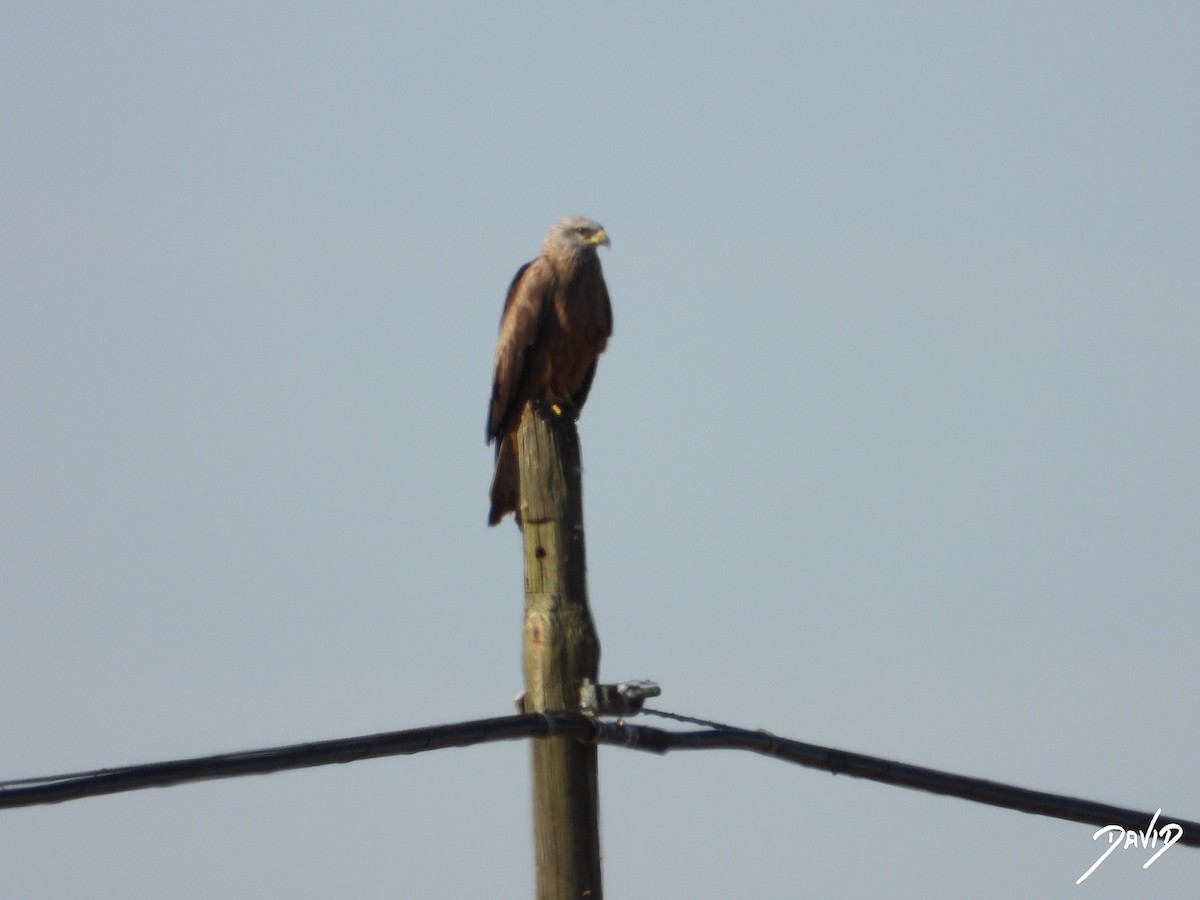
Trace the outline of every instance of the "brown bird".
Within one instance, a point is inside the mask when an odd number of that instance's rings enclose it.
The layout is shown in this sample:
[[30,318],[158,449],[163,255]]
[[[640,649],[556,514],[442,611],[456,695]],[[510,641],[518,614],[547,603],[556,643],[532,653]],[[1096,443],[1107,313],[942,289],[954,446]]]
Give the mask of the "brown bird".
[[497,339],[492,390],[486,429],[488,443],[496,442],[495,468],[490,493],[489,525],[496,525],[507,513],[517,511],[519,487],[517,456],[517,430],[527,401],[543,401],[577,418],[590,390],[599,356],[612,332],[612,313],[597,248],[611,244],[603,226],[585,217],[575,216],[558,220],[545,237],[538,257],[520,268],[509,287]]

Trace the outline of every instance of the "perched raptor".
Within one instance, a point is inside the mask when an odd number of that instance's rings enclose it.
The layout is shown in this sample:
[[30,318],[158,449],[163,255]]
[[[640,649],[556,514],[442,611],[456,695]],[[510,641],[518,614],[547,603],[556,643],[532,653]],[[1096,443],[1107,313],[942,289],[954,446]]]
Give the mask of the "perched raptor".
[[489,525],[495,525],[518,505],[517,429],[527,401],[543,400],[576,417],[587,398],[600,354],[612,332],[611,305],[596,249],[611,242],[602,226],[586,217],[574,216],[557,221],[545,238],[537,258],[519,268],[508,290],[497,341],[491,398],[486,426],[488,443],[496,442],[496,460],[490,495]]

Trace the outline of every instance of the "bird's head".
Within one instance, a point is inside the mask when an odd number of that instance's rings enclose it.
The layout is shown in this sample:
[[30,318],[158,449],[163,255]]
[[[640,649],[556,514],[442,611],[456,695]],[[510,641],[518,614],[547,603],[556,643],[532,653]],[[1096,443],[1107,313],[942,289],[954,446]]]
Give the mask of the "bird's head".
[[610,240],[603,227],[593,220],[582,216],[572,216],[560,220],[551,228],[545,243],[558,249],[576,253],[586,249],[595,249],[599,246],[610,246]]

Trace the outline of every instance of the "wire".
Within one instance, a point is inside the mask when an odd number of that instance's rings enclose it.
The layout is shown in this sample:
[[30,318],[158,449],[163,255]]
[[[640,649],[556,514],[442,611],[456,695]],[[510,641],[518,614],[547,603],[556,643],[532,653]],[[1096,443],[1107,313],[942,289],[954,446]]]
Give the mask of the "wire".
[[0,782],[0,808],[45,804],[150,787],[161,787],[197,781],[266,773],[381,757],[403,755],[499,740],[510,740],[548,733],[548,724],[541,715],[505,717],[341,739],[195,758]]
[[[782,738],[765,731],[750,731],[664,711],[643,710],[653,715],[705,726],[704,731],[674,731],[598,718],[576,712],[554,712],[511,716],[213,756],[0,782],[0,809],[59,802],[150,787],[162,787],[196,781],[266,773],[523,738],[558,736],[663,754],[673,750],[745,750],[811,768],[954,797],[1003,808],[1104,827],[1114,824],[1134,833],[1149,827],[1150,813],[985,780]],[[1160,821],[1177,825],[1182,829],[1178,844],[1200,847],[1200,823],[1159,816]]]
[[[726,726],[702,732],[673,732],[618,723],[603,723],[607,727],[624,726],[624,730],[637,729],[640,735],[601,739],[601,743],[617,743],[651,751],[728,749],[747,750],[807,767],[902,787],[930,792],[1017,811],[1099,826],[1118,825],[1130,832],[1145,831],[1154,815],[1150,813],[1047,792],[1036,791],[992,781],[781,738],[766,731],[750,731]],[[1200,848],[1200,823],[1159,815],[1158,820],[1165,825],[1168,821],[1183,828],[1177,843]],[[687,721],[697,721],[677,714],[666,714],[671,718]]]
[[643,707],[640,711],[646,714],[668,719],[684,723],[699,725],[716,730],[738,730],[731,726],[713,721],[686,715]]

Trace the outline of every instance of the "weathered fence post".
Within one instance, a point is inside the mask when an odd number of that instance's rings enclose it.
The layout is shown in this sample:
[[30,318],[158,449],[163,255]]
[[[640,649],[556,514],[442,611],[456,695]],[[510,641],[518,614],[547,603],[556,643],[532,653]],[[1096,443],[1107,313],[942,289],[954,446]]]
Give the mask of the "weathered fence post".
[[[570,415],[556,415],[545,404],[533,403],[525,409],[518,435],[520,482],[519,513],[523,530],[525,586],[524,657],[525,711],[575,709],[579,704],[579,689],[584,679],[597,682],[600,645],[588,605],[581,491],[581,469],[578,433]],[[602,897],[598,813],[597,747],[571,737],[549,737],[532,740],[532,764],[537,896],[541,900]]]

